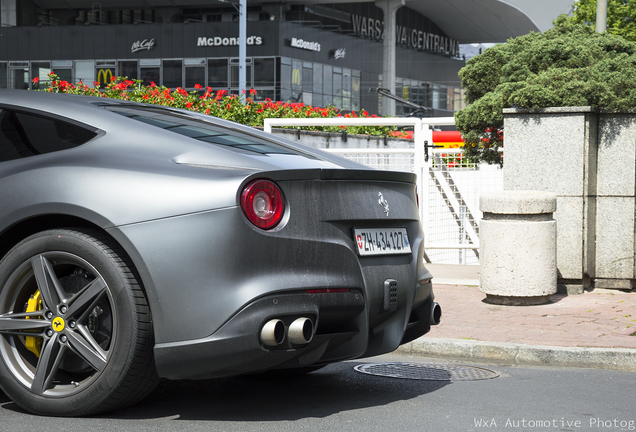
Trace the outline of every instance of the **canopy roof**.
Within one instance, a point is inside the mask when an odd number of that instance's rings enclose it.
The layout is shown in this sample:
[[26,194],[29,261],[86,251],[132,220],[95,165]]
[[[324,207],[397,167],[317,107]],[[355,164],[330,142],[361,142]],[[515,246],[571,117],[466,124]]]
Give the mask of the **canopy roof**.
[[[407,0],[405,6],[420,13],[433,21],[450,37],[462,43],[484,43],[503,42],[510,38],[526,34],[532,31],[543,31],[550,27],[552,20],[561,13],[569,12],[572,0],[494,0]],[[227,2],[211,0],[100,0],[101,8],[106,9],[110,8],[143,9],[161,7],[209,7],[220,6]],[[91,8],[95,3],[91,0],[35,0],[39,6],[48,9]],[[291,0],[286,3],[297,4],[330,4],[364,2],[370,0]],[[265,0],[248,0],[248,4],[281,3]]]

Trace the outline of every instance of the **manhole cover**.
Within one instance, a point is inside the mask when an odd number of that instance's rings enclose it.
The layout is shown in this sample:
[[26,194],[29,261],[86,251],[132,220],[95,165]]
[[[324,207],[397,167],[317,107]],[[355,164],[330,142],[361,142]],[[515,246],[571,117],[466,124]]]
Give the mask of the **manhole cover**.
[[379,376],[417,380],[450,381],[466,381],[490,379],[498,377],[498,373],[487,369],[469,366],[446,364],[420,363],[368,363],[355,366],[355,370],[362,373]]

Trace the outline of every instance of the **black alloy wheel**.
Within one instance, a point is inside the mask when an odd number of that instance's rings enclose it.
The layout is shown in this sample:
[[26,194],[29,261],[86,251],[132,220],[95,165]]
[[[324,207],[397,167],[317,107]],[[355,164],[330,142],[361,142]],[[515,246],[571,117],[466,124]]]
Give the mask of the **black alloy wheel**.
[[145,294],[126,255],[111,239],[96,231],[81,230],[50,230],[33,235],[14,247],[0,262],[0,387],[16,404],[33,413],[44,415],[69,416],[88,415],[115,409],[137,402],[151,391],[158,382],[152,357],[153,339],[151,317]]

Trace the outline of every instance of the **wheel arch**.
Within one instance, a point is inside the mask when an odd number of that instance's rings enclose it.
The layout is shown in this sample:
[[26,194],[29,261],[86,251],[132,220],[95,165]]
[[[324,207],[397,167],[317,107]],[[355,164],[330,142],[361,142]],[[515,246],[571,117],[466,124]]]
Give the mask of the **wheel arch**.
[[36,233],[52,229],[61,229],[86,228],[94,230],[105,236],[123,251],[126,255],[138,280],[141,284],[142,289],[146,294],[152,312],[152,305],[156,304],[153,293],[149,293],[148,287],[151,283],[147,272],[144,272],[145,266],[136,250],[131,243],[117,234],[121,234],[120,230],[109,230],[88,219],[73,215],[67,214],[56,213],[54,214],[45,214],[35,215],[16,222],[0,233],[0,261],[15,246],[23,240]]
[[70,228],[74,227],[83,228],[91,228],[106,233],[106,231],[91,221],[75,216],[63,214],[47,214],[45,215],[38,215],[26,218],[13,224],[0,233],[0,259],[4,257],[11,249],[21,241],[32,235],[42,231],[58,228]]

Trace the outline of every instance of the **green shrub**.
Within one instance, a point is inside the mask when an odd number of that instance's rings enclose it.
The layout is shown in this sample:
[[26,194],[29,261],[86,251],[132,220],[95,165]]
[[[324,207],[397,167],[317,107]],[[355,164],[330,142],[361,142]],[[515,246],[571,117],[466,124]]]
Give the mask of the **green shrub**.
[[606,110],[629,111],[636,108],[636,44],[616,35],[596,33],[590,26],[562,24],[544,33],[531,33],[485,50],[483,54],[469,60],[459,74],[466,91],[468,106],[455,114],[457,128],[462,132],[467,156],[477,161],[503,164],[500,150],[503,144],[503,108],[538,108],[572,106],[590,106]]

